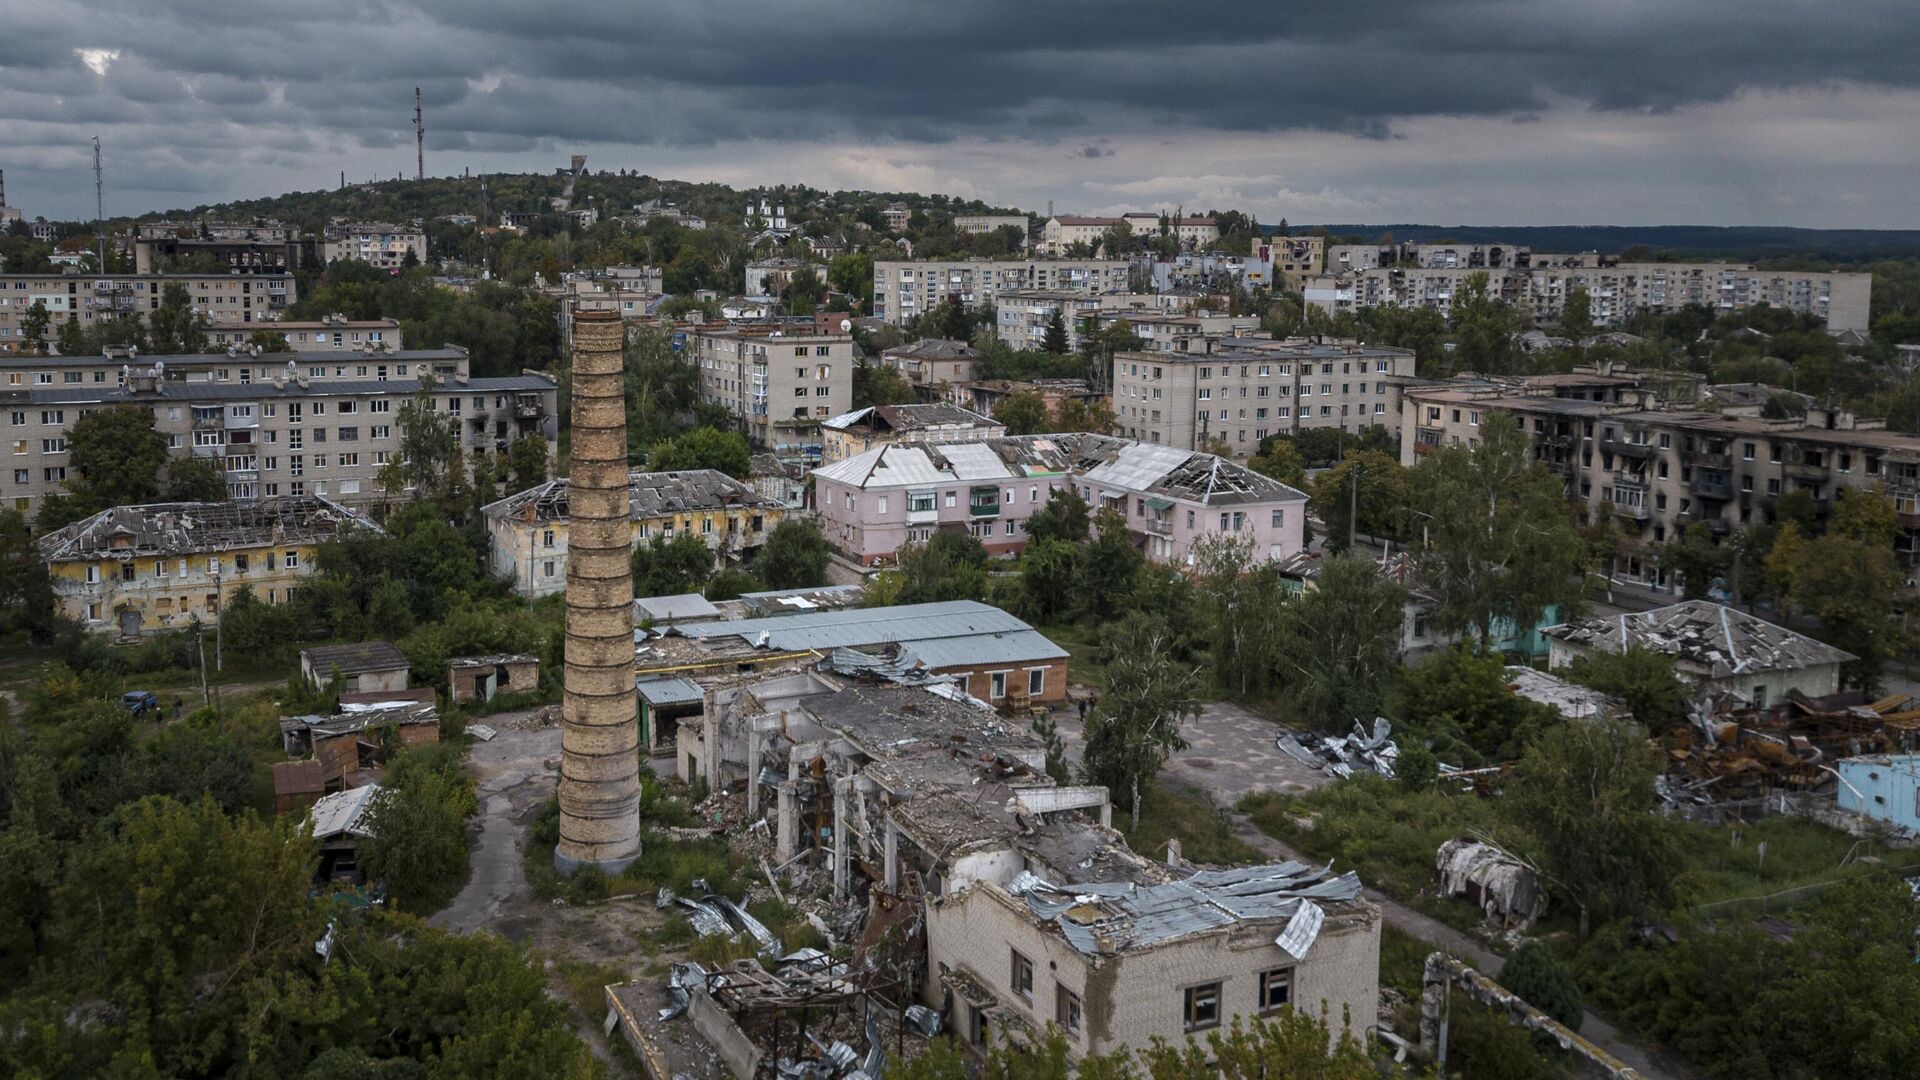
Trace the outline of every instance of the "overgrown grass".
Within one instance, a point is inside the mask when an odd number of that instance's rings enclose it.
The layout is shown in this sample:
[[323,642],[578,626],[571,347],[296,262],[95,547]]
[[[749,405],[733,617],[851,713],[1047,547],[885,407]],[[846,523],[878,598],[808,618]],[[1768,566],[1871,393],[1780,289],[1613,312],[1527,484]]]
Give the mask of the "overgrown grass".
[[1129,812],[1115,808],[1114,824],[1127,834],[1131,848],[1152,860],[1164,859],[1168,840],[1179,839],[1184,858],[1196,863],[1221,864],[1261,863],[1266,857],[1262,852],[1234,836],[1232,820],[1225,810],[1214,805],[1206,793],[1162,783],[1153,785],[1143,797],[1140,823],[1135,829]]
[[1492,804],[1473,796],[1433,790],[1413,793],[1379,777],[1355,777],[1298,797],[1267,792],[1243,797],[1238,806],[1264,831],[1317,858],[1336,860],[1336,869],[1357,871],[1365,883],[1407,901],[1430,889],[1434,879],[1434,861],[1439,845],[1472,827],[1492,824]]
[[1069,651],[1068,670],[1070,682],[1105,688],[1104,666],[1098,660],[1099,650],[1098,631],[1091,627],[1070,623],[1056,623],[1039,626],[1042,634]]
[[1920,862],[1920,853],[1893,850],[1880,843],[1859,839],[1804,819],[1776,815],[1753,823],[1723,827],[1684,825],[1688,869],[1683,882],[1683,894],[1697,905],[1738,898],[1760,897],[1811,884],[1852,878],[1891,867],[1902,868]]

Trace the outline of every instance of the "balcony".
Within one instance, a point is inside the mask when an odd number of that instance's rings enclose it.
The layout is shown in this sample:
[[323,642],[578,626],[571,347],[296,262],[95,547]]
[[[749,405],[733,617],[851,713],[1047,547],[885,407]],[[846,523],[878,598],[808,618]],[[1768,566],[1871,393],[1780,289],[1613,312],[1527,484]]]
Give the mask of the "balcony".
[[1652,443],[1623,441],[1602,443],[1604,449],[1620,456],[1636,460],[1646,460],[1653,456],[1657,449]]
[[1692,452],[1689,456],[1691,463],[1697,466],[1718,469],[1729,469],[1732,465],[1732,457],[1730,453],[1725,451],[1711,451],[1701,450]]
[[1422,455],[1429,454],[1440,448],[1444,435],[1442,430],[1417,426],[1413,448],[1416,455]]
[[1829,479],[1830,473],[1827,465],[1789,460],[1781,466],[1786,476],[1797,479],[1824,482]]
[[514,406],[514,417],[521,420],[542,418],[547,414],[543,404],[536,402],[529,403],[525,402],[517,402]]
[[1623,501],[1617,493],[1611,503],[1614,514],[1618,517],[1640,521],[1646,521],[1651,517],[1650,510],[1643,498],[1637,501]]
[[1156,515],[1148,515],[1145,520],[1145,531],[1150,534],[1161,536],[1171,536],[1173,532],[1173,522],[1171,514],[1160,514]]
[[1689,483],[1690,490],[1697,496],[1720,501],[1730,501],[1733,496],[1733,488],[1731,480],[1727,475],[1700,471],[1696,471]]

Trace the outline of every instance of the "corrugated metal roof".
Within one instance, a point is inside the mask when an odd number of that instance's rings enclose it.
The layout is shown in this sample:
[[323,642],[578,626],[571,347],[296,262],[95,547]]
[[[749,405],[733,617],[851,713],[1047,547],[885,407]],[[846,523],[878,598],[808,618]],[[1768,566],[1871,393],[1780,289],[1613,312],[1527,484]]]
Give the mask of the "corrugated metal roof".
[[1059,888],[1025,874],[1012,885],[1038,919],[1056,926],[1076,950],[1090,954],[1099,952],[1099,938],[1110,938],[1119,949],[1143,947],[1186,935],[1207,932],[1250,920],[1291,918],[1308,900],[1336,902],[1356,899],[1361,885],[1353,872],[1331,877],[1326,870],[1292,862],[1200,872],[1180,881],[1155,885],[1132,883],[1077,883]]
[[636,686],[641,697],[647,704],[655,706],[663,705],[697,703],[704,700],[704,692],[699,685],[685,678],[668,677],[637,680]]
[[312,825],[312,834],[317,840],[346,835],[365,837],[373,835],[362,826],[361,820],[380,786],[375,784],[327,795],[316,801],[310,811],[309,819]]
[[1133,444],[1120,448],[1113,458],[1087,471],[1084,475],[1086,480],[1143,490],[1150,488],[1167,474],[1187,461],[1193,452],[1155,444]]
[[947,459],[954,477],[959,480],[1004,479],[1017,476],[990,446],[980,443],[957,443],[942,446],[939,451]]
[[736,635],[753,644],[763,644],[777,650],[825,649],[892,642],[904,643],[1033,629],[1030,625],[1003,610],[974,601],[952,601],[869,609],[847,609],[772,616],[756,619],[675,626],[673,633],[706,640]]
[[718,618],[721,614],[718,608],[703,596],[695,593],[635,599],[634,603],[637,617],[661,622],[697,618]]
[[1068,652],[1034,629],[912,641],[904,645],[903,651],[933,670],[953,667],[1067,658]]

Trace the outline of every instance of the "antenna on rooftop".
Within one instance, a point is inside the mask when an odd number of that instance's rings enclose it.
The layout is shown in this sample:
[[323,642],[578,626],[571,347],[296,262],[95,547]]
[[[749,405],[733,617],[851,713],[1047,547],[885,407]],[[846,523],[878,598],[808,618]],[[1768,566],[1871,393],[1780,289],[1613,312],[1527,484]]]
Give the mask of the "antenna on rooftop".
[[416,135],[417,164],[416,169],[416,180],[424,180],[424,129],[422,107],[421,88],[415,87],[416,105],[414,120]]
[[102,221],[103,217],[103,178],[100,137],[95,135],[92,139],[93,147],[93,166],[96,177],[96,237],[99,247],[99,272],[103,274],[107,273],[106,244]]

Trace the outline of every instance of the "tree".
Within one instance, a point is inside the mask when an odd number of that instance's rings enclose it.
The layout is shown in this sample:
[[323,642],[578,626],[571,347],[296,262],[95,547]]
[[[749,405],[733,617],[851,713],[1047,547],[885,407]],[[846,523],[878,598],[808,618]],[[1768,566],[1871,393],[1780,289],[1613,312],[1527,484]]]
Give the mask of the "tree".
[[1653,784],[1663,762],[1638,725],[1621,720],[1599,719],[1551,726],[1536,736],[1509,777],[1502,806],[1509,823],[1529,839],[1526,849],[1552,889],[1579,911],[1580,937],[1588,937],[1594,916],[1636,915],[1671,901],[1681,854],[1674,825],[1659,812]]
[[168,283],[163,290],[160,305],[149,314],[149,349],[156,354],[188,354],[205,352],[207,347],[204,318],[193,311],[191,298],[185,286],[177,281]]
[[650,327],[638,327],[629,332],[624,349],[624,386],[627,400],[629,459],[638,460],[637,451],[675,434],[698,400],[698,369],[675,351],[671,332]]
[[1496,653],[1483,653],[1461,644],[1404,673],[1397,708],[1404,734],[1430,744],[1435,753],[1448,762],[1474,767],[1517,760],[1534,734],[1560,720],[1556,710],[1513,693],[1503,657]]
[[399,452],[391,463],[382,469],[379,478],[382,487],[391,495],[411,490],[417,498],[429,498],[445,494],[459,457],[458,423],[450,414],[436,409],[430,386],[424,382],[412,399],[401,404],[396,421],[400,430]]
[[1589,652],[1578,657],[1564,671],[1569,680],[1607,695],[1620,702],[1635,720],[1657,735],[1686,723],[1689,698],[1688,691],[1676,675],[1670,658],[1637,645],[1623,652]]
[[1103,622],[1117,616],[1129,588],[1146,560],[1132,540],[1123,511],[1108,506],[1095,515],[1092,522],[1093,539],[1085,545],[1080,587],[1082,608],[1095,620]]
[[1274,438],[1257,454],[1249,460],[1248,465],[1252,470],[1291,487],[1304,491],[1308,485],[1306,473],[1298,451],[1293,441],[1285,438]]
[[76,500],[76,517],[112,507],[157,501],[160,493],[160,473],[168,457],[165,437],[155,431],[153,409],[144,405],[124,404],[85,411],[67,428],[69,475],[67,486]]
[[44,300],[35,300],[20,320],[20,332],[25,341],[27,351],[32,355],[45,355],[47,347],[46,336],[51,320]]
[[1174,660],[1170,652],[1172,631],[1164,621],[1136,613],[1120,623],[1105,651],[1106,689],[1087,721],[1082,767],[1087,782],[1107,786],[1118,804],[1131,810],[1134,829],[1138,828],[1141,795],[1150,787],[1164,757],[1185,747],[1179,726],[1199,712],[1200,669]]
[[[528,435],[511,444],[507,457],[510,490],[516,492],[526,490],[545,482],[548,472],[548,449],[546,439],[536,435]],[[487,492],[491,495],[491,483]]]
[[1037,539],[1030,537],[1021,558],[1021,589],[1027,613],[1037,620],[1044,621],[1059,618],[1073,609],[1079,601],[1085,548],[1080,544],[1050,537]]
[[1057,540],[1075,544],[1085,543],[1091,533],[1087,505],[1070,486],[1051,490],[1046,502],[1028,518],[1026,525],[1029,549],[1036,543],[1047,540]]
[[1502,964],[1498,977],[1499,984],[1573,1031],[1579,1031],[1584,1018],[1584,1007],[1581,994],[1571,972],[1545,944],[1530,940],[1507,957]]
[[1057,307],[1050,316],[1043,336],[1042,351],[1054,354],[1066,354],[1071,348],[1068,330],[1062,313]]
[[1662,566],[1679,577],[1685,599],[1706,599],[1714,585],[1726,572],[1726,551],[1715,543],[1710,525],[1704,521],[1696,521],[1668,540],[1659,553]]
[[670,542],[657,533],[648,540],[636,545],[630,557],[635,597],[676,595],[699,591],[714,569],[714,554],[693,531],[680,531]]
[[906,604],[956,600],[983,600],[989,586],[985,568],[987,553],[979,540],[967,533],[936,532],[927,542],[903,545],[898,555],[901,579],[893,603]]
[[994,419],[1007,428],[1009,435],[1023,435],[1045,433],[1050,425],[1049,411],[1044,399],[1037,391],[1023,390],[1009,395],[996,405],[993,412]]
[[1326,527],[1326,548],[1343,552],[1354,528],[1371,536],[1402,536],[1406,512],[1411,500],[1409,471],[1388,455],[1372,450],[1351,452],[1334,467],[1320,474],[1312,484],[1313,508]]
[[17,510],[0,511],[0,634],[26,630],[35,640],[44,641],[51,635],[56,611],[56,601],[46,564],[39,556],[25,518]]
[[1492,412],[1485,423],[1479,448],[1445,447],[1428,457],[1412,474],[1414,519],[1409,530],[1422,533],[1427,543],[1415,554],[1421,580],[1435,598],[1434,625],[1446,634],[1476,633],[1487,646],[1500,626],[1519,632],[1531,629],[1545,612],[1557,605],[1564,619],[1579,608],[1586,555],[1567,508],[1562,484],[1533,458],[1530,439],[1509,416]]
[[808,588],[827,584],[827,571],[831,558],[831,547],[815,522],[796,519],[787,519],[780,522],[769,534],[752,563],[752,570],[769,589]]
[[56,336],[56,343],[59,354],[67,356],[76,356],[85,354],[89,351],[86,332],[76,317],[70,315],[61,324]]
[[1084,432],[1105,435],[1112,434],[1117,426],[1117,420],[1110,406],[1104,400],[1088,401],[1076,398],[1065,398],[1058,403],[1049,430],[1060,432]]
[[719,601],[736,599],[744,594],[761,590],[764,584],[749,571],[738,567],[726,567],[715,572],[707,581],[701,595],[710,600]]
[[1590,292],[1584,287],[1576,285],[1569,289],[1564,301],[1560,327],[1567,336],[1576,340],[1592,336],[1594,329]]
[[1273,658],[1290,700],[1309,724],[1322,731],[1336,732],[1380,714],[1396,670],[1399,636],[1404,620],[1405,590],[1382,574],[1368,559],[1338,554],[1324,561],[1311,587],[1276,613],[1280,628]]
[[745,438],[736,432],[722,431],[709,427],[700,427],[655,444],[648,453],[648,468],[653,471],[681,471],[705,469],[716,470],[742,480],[751,473],[751,452]]
[[1275,612],[1283,603],[1276,575],[1268,567],[1256,565],[1252,540],[1231,534],[1209,533],[1196,542],[1193,550],[1197,595],[1205,615],[1201,619],[1218,685],[1244,695],[1267,688],[1272,677],[1279,630]]
[[393,901],[403,910],[426,914],[441,905],[457,890],[466,871],[467,853],[466,819],[476,810],[473,782],[464,774],[456,748],[445,744],[406,750],[393,757],[363,820],[369,836],[361,842],[357,855],[370,879],[384,882]]
[[[1903,591],[1904,578],[1890,546],[1836,532],[1811,540],[1804,539],[1796,526],[1783,526],[1767,558],[1767,572],[1780,588],[1784,608],[1811,616],[1819,623],[1818,637],[1856,656],[1843,668],[1848,685],[1868,689],[1876,685],[1885,661],[1901,652],[1909,639],[1895,600]],[[1855,513],[1858,528],[1870,530],[1876,527],[1864,513]]]
[[1453,324],[1456,347],[1455,357],[1461,367],[1485,374],[1505,374],[1515,370],[1517,351],[1514,338],[1520,327],[1520,320],[1515,310],[1489,293],[1489,275],[1483,271],[1468,275],[1460,287],[1460,294],[1453,304]]
[[187,457],[170,459],[166,467],[167,484],[165,497],[168,501],[185,502],[225,502],[229,497],[229,490],[223,473],[212,458]]
[[868,362],[864,358],[856,362],[853,371],[853,388],[852,403],[856,408],[913,403],[915,399],[915,392],[904,376],[890,366]]

